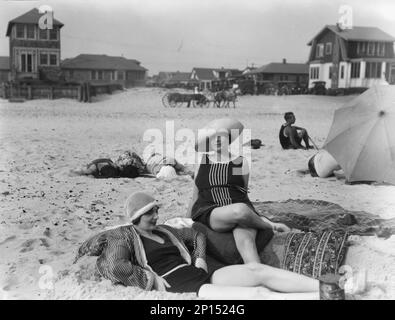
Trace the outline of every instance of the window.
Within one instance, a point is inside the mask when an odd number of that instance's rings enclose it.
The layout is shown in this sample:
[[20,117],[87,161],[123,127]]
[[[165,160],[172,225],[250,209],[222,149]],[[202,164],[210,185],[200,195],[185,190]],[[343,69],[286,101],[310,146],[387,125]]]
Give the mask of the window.
[[324,53],[324,44],[317,44],[316,51],[316,56],[317,58],[322,57],[323,57]]
[[351,78],[360,78],[360,62],[354,62],[352,63],[351,64]]
[[19,38],[25,38],[25,26],[21,24],[16,24],[16,37]]
[[333,72],[333,68],[331,65],[329,68],[329,79],[332,79]]
[[325,54],[329,55],[332,54],[332,43],[328,42],[330,43],[326,43],[325,48]]
[[340,77],[342,79],[344,79],[344,65],[341,66]]
[[310,79],[319,79],[319,67],[311,67],[310,72]]
[[101,71],[97,71],[97,80],[103,80],[103,71],[99,70]]
[[49,58],[50,62],[51,67],[52,66],[56,66],[57,64],[57,55],[55,54],[51,54],[49,55],[50,59]]
[[57,35],[58,33],[56,28],[52,28],[54,29],[50,29],[49,32],[49,39],[52,40],[56,40],[58,39]]
[[366,43],[364,42],[358,42],[357,47],[357,54],[365,54],[366,52]]
[[45,53],[40,53],[40,65],[48,65],[48,55]]
[[96,72],[95,71],[91,71],[91,80],[96,80]]
[[25,53],[21,54],[21,62],[20,67],[21,67],[20,71],[23,72],[31,72],[33,71],[32,58],[32,54],[28,53]]
[[34,25],[30,25],[30,24],[26,26],[27,30],[27,38],[30,39],[35,39],[35,27]]
[[46,29],[39,29],[39,39],[44,40],[48,40],[48,30]]
[[366,64],[365,77],[368,78],[381,78],[381,70],[382,66],[381,62],[367,62]]
[[370,55],[374,55],[375,49],[375,43],[373,42],[368,42],[367,50],[367,54]]
[[380,56],[385,56],[385,44],[384,42],[382,43],[377,43],[377,55]]
[[118,80],[124,80],[124,71],[119,71],[118,74]]

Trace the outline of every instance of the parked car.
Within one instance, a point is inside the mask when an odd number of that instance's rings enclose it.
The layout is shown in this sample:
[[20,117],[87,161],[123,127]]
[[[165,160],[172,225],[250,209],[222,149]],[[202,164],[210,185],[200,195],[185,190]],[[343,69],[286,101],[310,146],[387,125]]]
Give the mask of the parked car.
[[326,82],[324,81],[315,81],[313,82],[313,86],[314,87],[310,88],[309,92],[310,94],[321,95],[325,95],[327,90],[325,84],[326,86]]

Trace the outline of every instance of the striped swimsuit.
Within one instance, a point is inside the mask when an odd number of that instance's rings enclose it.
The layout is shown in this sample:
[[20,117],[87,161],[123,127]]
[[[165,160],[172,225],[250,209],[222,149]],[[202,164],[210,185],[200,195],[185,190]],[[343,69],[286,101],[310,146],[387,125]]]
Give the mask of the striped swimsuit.
[[244,203],[251,207],[251,209],[255,211],[248,197],[247,190],[243,177],[241,173],[243,162],[240,157],[236,160],[224,163],[220,162],[212,162],[206,154],[204,160],[201,164],[195,179],[195,183],[198,189],[198,198],[192,208],[192,218],[194,221],[198,221],[210,227],[209,220],[209,216],[213,209],[236,203]]

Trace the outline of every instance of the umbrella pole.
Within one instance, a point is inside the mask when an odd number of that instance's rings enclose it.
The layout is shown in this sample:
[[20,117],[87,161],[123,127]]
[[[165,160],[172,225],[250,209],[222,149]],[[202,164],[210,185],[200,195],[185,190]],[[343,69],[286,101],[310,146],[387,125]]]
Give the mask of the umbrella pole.
[[312,139],[310,138],[312,137],[308,136],[309,139],[317,151],[318,149],[319,151],[319,149]]

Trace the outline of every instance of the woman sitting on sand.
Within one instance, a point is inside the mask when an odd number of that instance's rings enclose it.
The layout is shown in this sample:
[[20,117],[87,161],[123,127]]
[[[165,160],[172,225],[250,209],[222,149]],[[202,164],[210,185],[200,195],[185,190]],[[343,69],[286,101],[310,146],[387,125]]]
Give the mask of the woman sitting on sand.
[[[140,287],[147,290],[155,289],[181,293],[186,292],[207,292],[212,288],[208,284],[218,285],[224,296],[237,294],[240,289],[247,298],[287,298],[319,299],[319,281],[296,273],[255,263],[228,266],[208,271],[206,261],[206,240],[204,235],[190,228],[177,229],[164,225],[157,225],[159,204],[151,195],[141,192],[130,195],[126,202],[126,213],[132,224],[126,225],[100,233],[87,241],[80,247],[76,261],[83,255],[99,255],[97,262],[97,267],[100,274],[115,283]],[[289,293],[285,297],[276,292]],[[193,252],[188,251],[188,247],[193,247]]]
[[200,222],[215,231],[220,232],[233,232],[237,248],[245,263],[260,263],[255,241],[257,230],[273,233],[273,231],[284,232],[291,231],[285,224],[271,222],[268,218],[259,216],[248,197],[248,183],[249,177],[248,164],[242,156],[232,155],[229,150],[229,146],[240,134],[244,127],[239,121],[233,119],[225,118],[212,121],[201,131],[195,149],[204,153],[200,163],[197,167],[195,174],[195,182],[192,199],[190,204],[189,213],[193,220]]

